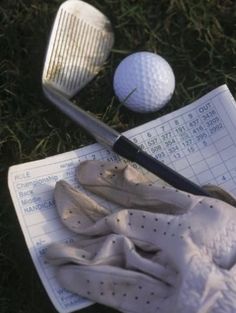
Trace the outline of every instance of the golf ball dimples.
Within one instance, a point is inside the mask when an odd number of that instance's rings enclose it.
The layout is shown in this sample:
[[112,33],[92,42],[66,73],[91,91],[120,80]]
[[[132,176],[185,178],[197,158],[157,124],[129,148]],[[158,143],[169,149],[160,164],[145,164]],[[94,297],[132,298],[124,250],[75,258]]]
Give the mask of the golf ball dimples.
[[157,54],[149,52],[137,52],[126,57],[118,66],[115,72],[113,82],[114,91],[119,100],[127,107],[131,110],[142,113],[154,112],[163,107],[171,98],[173,94],[175,86],[175,78],[172,69],[167,61]]

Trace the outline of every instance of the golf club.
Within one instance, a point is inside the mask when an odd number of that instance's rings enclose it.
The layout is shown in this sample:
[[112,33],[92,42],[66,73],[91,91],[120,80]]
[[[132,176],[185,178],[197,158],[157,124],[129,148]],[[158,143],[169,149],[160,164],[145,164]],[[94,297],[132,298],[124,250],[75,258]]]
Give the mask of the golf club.
[[110,21],[98,10],[89,4],[79,0],[70,0],[65,2],[60,6],[55,19],[50,38],[46,55],[42,78],[42,82],[43,90],[46,96],[56,107],[91,134],[98,142],[108,147],[121,156],[133,162],[137,163],[169,184],[178,189],[198,195],[212,196],[199,186],[173,170],[144,151],[127,138],[75,105],[69,100],[100,72],[99,71],[109,55],[114,42],[114,38]]

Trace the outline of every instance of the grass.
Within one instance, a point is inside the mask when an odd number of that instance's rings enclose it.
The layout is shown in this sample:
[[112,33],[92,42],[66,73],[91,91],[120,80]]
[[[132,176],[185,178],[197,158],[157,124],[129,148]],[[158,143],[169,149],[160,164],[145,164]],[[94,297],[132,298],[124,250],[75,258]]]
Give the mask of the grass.
[[[90,3],[102,11],[109,17],[113,24],[116,38],[115,45],[109,60],[100,73],[80,94],[76,101],[79,105],[118,130],[123,131],[178,108],[187,104],[221,84],[226,83],[235,97],[236,90],[235,61],[236,50],[235,33],[235,2],[231,0],[160,0],[156,1],[150,0],[139,1],[129,0],[91,0]],[[92,143],[93,139],[54,109],[43,97],[40,83],[45,51],[54,15],[62,1],[12,0],[3,2],[0,6],[0,16],[1,20],[0,33],[0,167],[1,173],[0,218],[0,313],[6,313],[55,312],[39,280],[26,248],[8,191],[6,177],[9,166],[64,152]],[[129,112],[121,107],[112,90],[112,79],[115,68],[122,59],[130,53],[143,50],[155,52],[165,57],[173,67],[176,77],[176,90],[170,104],[164,109],[157,113],[145,116]],[[99,305],[82,310],[82,312],[111,312],[112,310]]]

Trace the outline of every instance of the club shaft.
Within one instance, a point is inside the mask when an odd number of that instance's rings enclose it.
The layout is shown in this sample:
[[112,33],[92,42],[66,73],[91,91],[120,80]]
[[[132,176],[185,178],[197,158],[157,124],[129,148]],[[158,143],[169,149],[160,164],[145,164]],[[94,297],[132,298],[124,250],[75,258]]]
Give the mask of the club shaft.
[[117,140],[113,146],[113,151],[122,156],[128,159],[133,162],[135,162],[140,165],[166,182],[177,189],[179,189],[193,194],[207,196],[212,196],[198,185],[189,180],[185,177],[181,175],[155,158],[148,154],[124,136],[120,136]]
[[176,188],[197,195],[212,196],[199,186],[186,178],[145,152],[131,141],[110,127],[78,107],[71,102],[56,91],[49,87],[44,86],[44,91],[46,95],[55,106],[67,116],[73,120],[77,124],[82,127],[88,132],[100,143],[108,147],[121,156],[127,158],[127,159],[140,165],[163,180],[167,183]]
[[112,147],[121,134],[116,131],[92,115],[83,110],[74,104],[69,100],[63,96],[57,91],[51,87],[43,86],[44,93],[51,102],[62,112],[72,120],[78,125],[82,127],[88,132],[100,143],[106,146]]

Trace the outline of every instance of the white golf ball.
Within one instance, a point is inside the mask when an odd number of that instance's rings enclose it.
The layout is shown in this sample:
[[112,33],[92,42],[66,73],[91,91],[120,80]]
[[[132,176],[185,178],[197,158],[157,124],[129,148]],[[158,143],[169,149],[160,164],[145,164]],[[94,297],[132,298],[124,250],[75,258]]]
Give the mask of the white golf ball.
[[119,100],[127,107],[131,110],[143,113],[153,112],[163,107],[172,97],[175,87],[175,77],[171,67],[165,59],[155,53],[147,52],[137,52],[126,57],[118,66],[115,72],[113,82],[114,91]]

